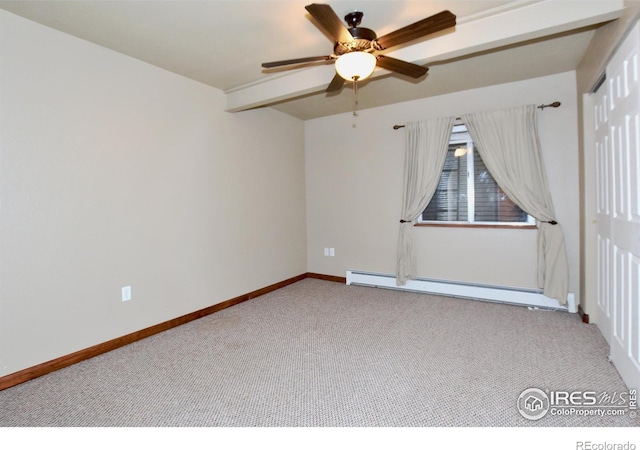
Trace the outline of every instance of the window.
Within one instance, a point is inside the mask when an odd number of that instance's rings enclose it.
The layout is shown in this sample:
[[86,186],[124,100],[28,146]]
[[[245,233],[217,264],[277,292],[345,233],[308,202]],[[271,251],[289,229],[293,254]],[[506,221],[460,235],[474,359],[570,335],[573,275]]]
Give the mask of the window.
[[459,224],[504,225],[516,226],[535,225],[534,219],[512,202],[497,184],[485,166],[479,154],[475,149],[473,141],[464,125],[454,125],[449,143],[449,147],[442,174],[436,191],[431,201],[420,217],[418,223],[429,224],[440,224],[444,223]]

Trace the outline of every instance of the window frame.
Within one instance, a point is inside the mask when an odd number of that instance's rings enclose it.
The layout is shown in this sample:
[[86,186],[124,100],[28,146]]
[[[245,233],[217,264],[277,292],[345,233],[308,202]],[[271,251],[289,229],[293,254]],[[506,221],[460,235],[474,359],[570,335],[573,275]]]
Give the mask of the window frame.
[[465,124],[461,122],[455,122],[452,128],[450,140],[448,146],[465,144],[467,148],[466,158],[467,182],[467,220],[463,221],[452,221],[422,220],[422,212],[413,226],[424,227],[456,227],[479,228],[497,228],[520,229],[537,229],[537,224],[535,218],[527,213],[527,222],[511,222],[475,221],[475,188],[474,167],[474,158],[475,146]]

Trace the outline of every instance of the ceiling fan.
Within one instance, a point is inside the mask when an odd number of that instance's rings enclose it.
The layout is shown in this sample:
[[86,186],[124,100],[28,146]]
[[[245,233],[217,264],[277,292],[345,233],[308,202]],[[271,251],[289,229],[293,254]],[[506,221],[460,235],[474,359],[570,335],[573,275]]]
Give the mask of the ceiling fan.
[[335,42],[333,54],[324,56],[315,56],[263,63],[262,68],[269,68],[313,62],[334,60],[337,72],[333,79],[327,87],[326,92],[338,91],[343,85],[345,80],[354,81],[354,87],[357,82],[371,76],[376,66],[414,78],[419,78],[427,73],[428,68],[384,55],[378,52],[409,42],[433,33],[455,26],[457,17],[449,11],[444,11],[387,34],[379,38],[373,30],[359,26],[364,14],[360,11],[351,12],[345,16],[345,21],[350,28],[345,27],[330,5],[324,4],[311,4],[304,7],[317,22],[321,28],[331,36]]

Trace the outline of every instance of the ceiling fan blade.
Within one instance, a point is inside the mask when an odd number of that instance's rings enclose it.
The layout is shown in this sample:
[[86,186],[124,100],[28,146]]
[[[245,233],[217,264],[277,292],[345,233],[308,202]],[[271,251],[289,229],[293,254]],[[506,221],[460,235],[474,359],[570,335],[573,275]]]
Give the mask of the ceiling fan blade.
[[399,45],[448,28],[456,25],[456,16],[449,11],[446,10],[439,13],[378,38],[377,43],[384,49]]
[[318,56],[301,58],[286,60],[277,61],[262,63],[262,68],[270,68],[282,66],[286,65],[299,64],[308,62],[323,61],[333,60],[333,57],[329,55],[325,56]]
[[346,27],[330,6],[326,4],[314,4],[316,3],[305,6],[305,8],[324,30],[330,34],[336,42],[352,42],[354,39]]
[[332,92],[337,91],[342,88],[343,85],[345,80],[340,76],[341,75],[336,74],[328,86],[326,90],[326,92]]
[[428,68],[401,60],[383,55],[378,55],[377,66],[398,73],[414,78],[418,78],[424,75],[428,72]]

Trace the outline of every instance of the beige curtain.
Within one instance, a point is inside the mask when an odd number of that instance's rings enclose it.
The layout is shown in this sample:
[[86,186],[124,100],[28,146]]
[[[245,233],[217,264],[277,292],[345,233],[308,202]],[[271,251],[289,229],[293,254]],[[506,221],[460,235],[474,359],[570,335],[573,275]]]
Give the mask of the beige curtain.
[[462,117],[486,167],[504,192],[523,210],[537,219],[539,228],[538,237],[538,283],[546,296],[559,300],[562,304],[566,304],[568,289],[568,265],[563,230],[557,222],[541,155],[537,125],[537,109],[535,105],[496,111],[467,114]]
[[437,187],[445,161],[451,132],[455,117],[445,117],[409,123],[405,125],[405,146],[404,187],[398,243],[396,275],[396,285],[404,285],[408,279],[416,279],[416,253],[413,236],[413,225],[415,221],[427,206]]

